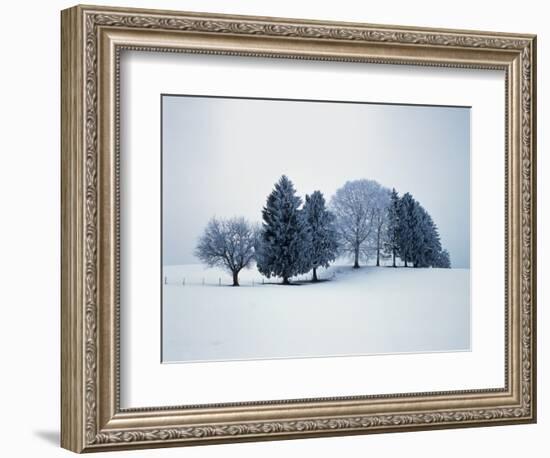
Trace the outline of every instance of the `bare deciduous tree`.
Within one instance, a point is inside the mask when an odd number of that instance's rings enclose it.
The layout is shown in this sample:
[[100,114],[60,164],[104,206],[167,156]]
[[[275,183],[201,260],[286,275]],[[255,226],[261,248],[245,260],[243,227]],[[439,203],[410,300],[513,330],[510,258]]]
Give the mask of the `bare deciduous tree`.
[[249,268],[254,258],[255,251],[254,248],[257,242],[258,236],[258,228],[241,217],[234,217],[236,218],[224,219],[212,218],[208,223],[201,237],[195,250],[195,256],[210,267],[218,266],[227,270],[232,274],[233,286],[239,286],[238,276],[240,271],[244,268]]
[[361,179],[346,182],[343,187],[339,188],[331,200],[330,206],[336,217],[341,252],[351,255],[354,261],[354,268],[359,268],[360,257],[372,252],[372,248],[369,243],[376,232],[377,228],[375,223],[379,207],[379,198],[382,194],[383,187],[374,180]]

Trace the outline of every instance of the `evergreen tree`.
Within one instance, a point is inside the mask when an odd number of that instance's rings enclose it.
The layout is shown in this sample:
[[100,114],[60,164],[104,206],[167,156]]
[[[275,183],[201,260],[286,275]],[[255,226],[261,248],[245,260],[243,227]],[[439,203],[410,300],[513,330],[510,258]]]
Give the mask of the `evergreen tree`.
[[330,262],[336,260],[338,246],[337,243],[337,232],[335,226],[335,216],[326,208],[324,196],[320,191],[314,191],[311,196],[306,195],[303,211],[311,236],[311,240],[307,255],[309,259],[309,263],[313,271],[313,282],[318,281],[317,272],[317,268],[322,267],[328,267]]
[[437,262],[438,257],[441,251],[441,245],[438,230],[431,217],[425,209],[416,201],[416,210],[417,216],[416,220],[415,237],[413,260],[415,267],[425,267],[434,266]]
[[388,206],[386,230],[384,238],[384,249],[388,254],[392,256],[392,266],[396,268],[396,256],[399,250],[400,213],[401,212],[400,207],[401,203],[397,191],[393,187],[390,197],[390,202]]
[[406,192],[400,199],[399,212],[399,227],[398,236],[399,256],[404,262],[405,267],[408,267],[408,263],[412,261],[416,250],[417,236],[418,232],[417,223],[418,214],[416,202],[410,193]]
[[284,174],[275,185],[262,211],[263,223],[256,257],[258,270],[267,277],[275,276],[283,278],[283,284],[289,284],[290,277],[308,272],[311,266],[309,257],[305,255],[311,244],[311,234],[304,214],[299,208],[302,202],[301,198],[297,196],[293,184]]
[[445,268],[451,268],[451,262],[449,252],[445,249],[444,249],[439,253],[436,264],[434,267]]
[[405,263],[406,268],[410,262],[415,267],[439,267],[440,265],[450,265],[450,261],[448,258],[448,252],[444,256],[442,249],[439,231],[430,214],[407,192],[400,200],[400,204],[398,212],[398,221],[397,242],[399,256]]
[[426,263],[428,265],[435,267],[438,262],[439,257],[442,251],[441,239],[440,238],[439,231],[430,214],[426,212],[426,222],[427,228],[426,232],[427,236],[427,240],[426,242],[428,249]]

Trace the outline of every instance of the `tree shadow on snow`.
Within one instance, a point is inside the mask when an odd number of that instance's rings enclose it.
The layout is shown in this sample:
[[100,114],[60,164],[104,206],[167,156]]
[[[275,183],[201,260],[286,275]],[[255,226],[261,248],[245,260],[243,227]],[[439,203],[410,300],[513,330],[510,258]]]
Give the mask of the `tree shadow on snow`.
[[314,282],[310,280],[298,280],[292,281],[288,284],[284,284],[281,282],[266,282],[258,284],[257,286],[269,285],[282,286],[301,286],[314,285],[323,283],[333,281],[332,279],[319,279],[318,281]]

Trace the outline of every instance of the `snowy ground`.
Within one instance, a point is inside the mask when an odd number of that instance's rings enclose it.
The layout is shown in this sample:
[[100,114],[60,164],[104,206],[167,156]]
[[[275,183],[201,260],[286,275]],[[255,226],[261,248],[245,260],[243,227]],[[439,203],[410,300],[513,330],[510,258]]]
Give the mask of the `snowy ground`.
[[240,272],[241,287],[230,287],[230,277],[219,269],[204,269],[201,265],[164,266],[163,305],[163,362],[231,360],[419,352],[450,351],[464,351],[470,349],[470,316],[469,269],[425,269],[378,267],[365,267],[355,270],[348,266],[335,266],[321,272],[321,277],[329,280],[315,284],[300,282],[287,286],[266,282],[255,269]]

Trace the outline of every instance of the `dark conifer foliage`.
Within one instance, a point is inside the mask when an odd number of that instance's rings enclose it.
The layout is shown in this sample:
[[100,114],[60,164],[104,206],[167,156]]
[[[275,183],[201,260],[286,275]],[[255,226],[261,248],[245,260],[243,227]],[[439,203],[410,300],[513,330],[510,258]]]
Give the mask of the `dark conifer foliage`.
[[284,284],[290,284],[290,277],[308,272],[310,268],[308,250],[311,245],[311,232],[303,212],[300,208],[303,200],[297,195],[293,184],[289,178],[283,175],[275,185],[262,211],[263,224],[256,255],[257,266],[259,271],[269,279],[273,276],[282,278]]
[[436,266],[441,250],[440,236],[438,230],[431,217],[421,205],[417,201],[417,234],[418,240],[416,245],[416,249],[413,256],[413,262],[415,267],[425,267]]
[[335,216],[327,209],[323,194],[319,191],[315,191],[310,195],[306,195],[305,202],[303,210],[311,236],[311,242],[308,251],[303,256],[307,256],[310,266],[313,270],[312,281],[318,281],[317,270],[320,267],[328,267],[330,262],[336,259],[338,250],[337,237],[337,233],[335,225]]
[[436,263],[433,267],[446,268],[451,268],[451,261],[449,253],[446,249],[443,249],[439,254]]
[[389,205],[387,211],[387,216],[386,235],[385,233],[383,244],[385,252],[392,258],[392,267],[396,267],[396,257],[399,251],[400,223],[400,208],[401,202],[397,192],[394,187],[391,192]]
[[406,267],[410,265],[414,267],[450,267],[450,258],[448,252],[443,253],[438,229],[431,216],[418,201],[416,201],[410,193],[405,193],[398,202],[397,193],[392,193],[388,218],[390,222],[386,238],[386,246],[388,251],[395,251],[404,263]]
[[416,202],[410,193],[406,192],[401,198],[399,208],[399,219],[400,223],[398,232],[399,236],[399,256],[403,261],[406,267],[412,261],[416,247],[417,225],[417,221]]

